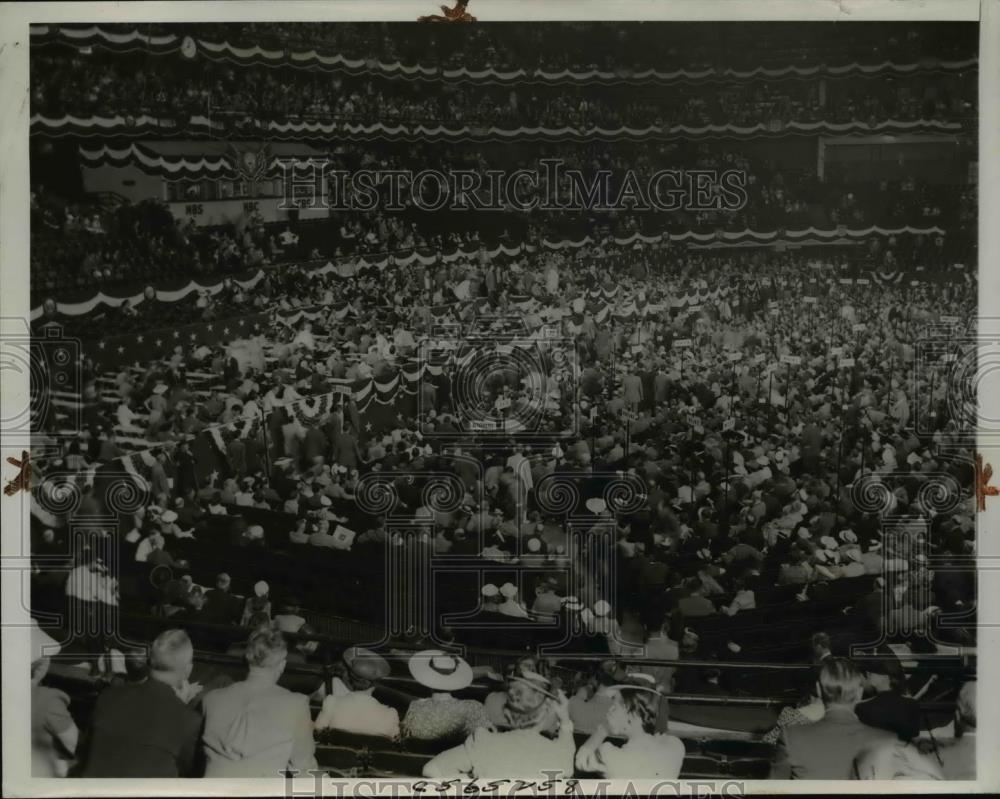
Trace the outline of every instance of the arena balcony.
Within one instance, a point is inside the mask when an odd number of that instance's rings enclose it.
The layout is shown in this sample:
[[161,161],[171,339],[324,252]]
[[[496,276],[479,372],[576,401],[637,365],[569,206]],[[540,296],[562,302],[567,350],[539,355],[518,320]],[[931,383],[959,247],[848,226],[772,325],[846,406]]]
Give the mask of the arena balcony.
[[463,26],[460,33],[434,26],[403,26],[373,23],[303,24],[231,23],[216,27],[205,23],[191,28],[177,24],[32,26],[32,46],[118,51],[132,50],[140,41],[148,54],[220,59],[239,65],[262,63],[272,66],[291,63],[299,67],[365,76],[392,75],[420,81],[610,83],[669,84],[695,81],[750,80],[765,70],[772,77],[828,75],[884,75],[951,69],[974,61],[978,42],[959,26],[935,25],[932,36],[924,25],[914,25],[903,34],[891,25],[867,24],[863,30],[799,24],[785,28],[771,23],[720,23],[709,29],[679,29],[647,23],[618,25],[616,38],[609,39],[599,23],[560,24],[557,49],[546,38],[547,25]]

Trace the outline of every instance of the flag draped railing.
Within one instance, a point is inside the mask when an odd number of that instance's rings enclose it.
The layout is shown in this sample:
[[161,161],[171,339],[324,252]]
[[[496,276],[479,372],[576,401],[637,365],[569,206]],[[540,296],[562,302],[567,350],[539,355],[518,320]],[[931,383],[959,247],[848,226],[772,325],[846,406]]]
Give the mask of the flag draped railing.
[[[314,275],[348,279],[369,268],[384,270],[391,267],[415,264],[427,265],[503,257],[513,258],[538,252],[573,252],[602,243],[588,236],[577,240],[544,240],[539,244],[500,244],[487,248],[460,248],[446,252],[439,252],[413,250],[365,256],[352,256],[284,264],[282,268],[297,265],[307,269]],[[666,244],[709,245],[721,242],[736,245],[744,243],[773,244],[855,243],[873,236],[889,237],[903,234],[933,236],[945,236],[945,230],[936,226],[921,228],[909,226],[890,228],[872,226],[861,229],[842,228],[823,230],[812,227],[798,230],[772,231],[721,231],[709,233],[686,232],[645,235],[637,233],[627,237],[615,237],[610,243],[617,247],[658,246]],[[145,291],[134,291],[116,295],[101,291],[85,300],[64,302],[55,297],[57,313],[67,316],[80,316],[92,313],[102,306],[117,306],[127,299],[134,308],[146,300]],[[213,280],[190,280],[186,285],[163,288],[153,287],[157,301],[170,303],[180,301],[199,291],[217,294],[225,289],[225,279]],[[245,289],[253,288],[266,274],[264,268],[228,279]],[[31,319],[34,323],[44,315],[44,307],[40,305],[31,310]]]
[[908,63],[881,62],[873,64],[850,63],[838,65],[817,64],[809,66],[757,67],[752,69],[710,68],[661,71],[656,69],[633,70],[565,69],[560,70],[445,67],[382,61],[376,58],[351,58],[340,54],[295,47],[272,48],[260,45],[244,46],[198,37],[164,34],[149,35],[138,30],[125,32],[109,31],[99,26],[77,27],[37,24],[30,27],[31,43],[58,42],[81,47],[98,47],[116,52],[127,52],[139,49],[155,55],[186,55],[238,66],[259,65],[342,72],[347,74],[376,75],[413,81],[446,80],[450,83],[588,85],[668,85],[680,83],[727,82],[785,78],[903,76],[931,72],[953,73],[977,68],[977,58],[944,60],[932,59]]
[[[333,135],[344,141],[509,142],[517,142],[586,143],[596,140],[621,141],[660,141],[667,139],[747,138],[830,135],[928,133],[960,133],[968,128],[962,122],[923,118],[910,120],[884,119],[873,123],[857,120],[842,123],[823,120],[814,122],[770,120],[753,125],[719,124],[697,125],[678,124],[607,128],[599,126],[573,127],[521,126],[514,128],[480,125],[462,125],[454,128],[437,122],[412,121],[390,124],[379,122],[368,124],[330,117],[322,120],[302,119],[251,119],[251,128],[271,141],[289,141]],[[68,114],[57,118],[35,113],[30,120],[32,132],[56,136],[93,137],[139,137],[223,133],[245,115],[193,115],[187,118],[143,114],[137,117],[123,115],[82,117]],[[204,158],[194,161],[145,154],[138,159],[146,168],[159,174],[223,177],[236,175],[235,169],[226,160]],[[92,164],[121,166],[132,161],[131,148],[103,147],[96,149],[80,149],[84,159]]]

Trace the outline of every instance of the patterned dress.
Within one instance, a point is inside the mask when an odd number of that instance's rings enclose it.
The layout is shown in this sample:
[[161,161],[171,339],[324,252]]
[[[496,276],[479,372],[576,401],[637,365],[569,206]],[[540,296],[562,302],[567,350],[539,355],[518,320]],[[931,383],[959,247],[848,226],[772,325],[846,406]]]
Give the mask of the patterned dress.
[[409,706],[401,725],[404,737],[422,740],[437,740],[466,737],[479,728],[492,726],[484,704],[475,700],[465,700],[449,698],[432,698],[415,700]]

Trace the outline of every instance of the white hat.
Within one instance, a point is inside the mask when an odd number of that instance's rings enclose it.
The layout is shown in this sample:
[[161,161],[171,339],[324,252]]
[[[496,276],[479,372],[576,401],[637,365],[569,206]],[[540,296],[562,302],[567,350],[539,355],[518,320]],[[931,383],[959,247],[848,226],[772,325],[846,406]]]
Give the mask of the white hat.
[[323,507],[328,507],[332,505],[332,501],[329,496],[325,495],[326,494],[321,494],[319,498],[320,502]]
[[439,650],[425,650],[411,655],[408,666],[412,676],[421,684],[433,690],[446,691],[462,690],[473,682],[473,672],[471,666],[461,657],[445,653]]
[[857,543],[858,539],[856,534],[852,530],[847,529],[840,531],[839,536],[840,540],[846,543]]
[[537,538],[532,538],[527,541],[527,547],[530,552],[539,552],[541,548],[541,540]]
[[504,597],[511,598],[517,595],[517,588],[511,583],[508,582],[503,584],[500,588],[500,592]]
[[820,538],[820,543],[828,550],[833,550],[837,549],[838,545],[836,540],[831,536],[824,536]]
[[166,510],[159,516],[160,520],[167,523],[171,523],[177,520],[178,516],[176,512],[172,510]]
[[561,603],[563,608],[569,611],[578,611],[583,609],[583,604],[576,596],[568,596],[563,598]]
[[853,548],[847,550],[845,554],[848,559],[854,562],[860,563],[862,560],[861,552],[857,549]]
[[814,553],[816,560],[820,563],[824,563],[828,560],[829,554],[827,550],[817,549]]
[[257,597],[261,597],[266,596],[269,592],[269,588],[268,583],[262,580],[255,583],[254,588],[254,592]]
[[157,395],[162,394],[167,391],[167,387],[164,383],[159,383],[153,388],[152,393]]
[[248,533],[249,537],[255,539],[259,539],[264,537],[264,530],[262,526],[258,525],[254,525],[248,528]]
[[585,506],[590,513],[599,514],[604,513],[607,509],[607,504],[603,498],[594,497],[586,500]]
[[611,607],[609,603],[603,599],[597,601],[594,605],[593,609],[596,616],[604,617],[610,613]]
[[499,591],[498,587],[495,584],[489,583],[483,586],[481,590],[481,594],[485,597],[494,597],[498,595]]

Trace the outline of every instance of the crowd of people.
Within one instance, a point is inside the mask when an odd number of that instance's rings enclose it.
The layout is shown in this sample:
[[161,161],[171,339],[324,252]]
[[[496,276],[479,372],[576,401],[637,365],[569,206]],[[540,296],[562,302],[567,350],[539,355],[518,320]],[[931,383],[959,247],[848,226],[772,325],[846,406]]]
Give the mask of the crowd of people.
[[[725,659],[768,637],[740,629],[740,616],[766,608],[770,592],[791,585],[806,603],[843,581],[850,626],[838,632],[837,651],[889,628],[891,618],[917,618],[925,631],[937,615],[975,607],[971,574],[929,565],[962,562],[974,549],[970,467],[946,459],[961,435],[949,403],[945,363],[927,373],[915,371],[914,332],[945,315],[962,315],[974,296],[974,285],[927,286],[878,290],[841,288],[839,265],[758,253],[750,270],[737,273],[732,258],[692,259],[681,272],[650,251],[601,258],[593,251],[573,260],[548,255],[521,270],[458,264],[445,268],[402,267],[331,286],[297,275],[305,308],[346,298],[354,315],[326,314],[288,329],[278,321],[259,338],[266,366],[242,364],[223,350],[176,354],[168,361],[113,377],[117,420],[104,417],[101,400],[88,406],[93,434],[53,468],[75,468],[85,484],[105,458],[123,454],[114,444],[115,431],[140,429],[154,450],[148,505],[113,532],[139,567],[165,564],[179,574],[154,601],[198,619],[203,592],[189,575],[205,573],[204,546],[219,544],[210,525],[259,511],[278,515],[232,528],[231,543],[242,555],[280,547],[320,568],[314,551],[345,552],[355,570],[384,546],[427,546],[435,553],[468,553],[499,569],[537,558],[539,582],[530,608],[514,584],[484,592],[483,611],[541,621],[554,607],[568,608],[590,633],[606,633],[609,653],[625,658],[658,639],[700,657]],[[523,318],[531,330],[562,307],[561,327],[582,365],[577,378],[553,366],[552,350],[538,362],[546,399],[538,433],[570,435],[551,451],[513,443],[486,445],[480,471],[470,468],[436,437],[461,431],[468,409],[449,370],[420,384],[421,404],[376,432],[353,401],[306,418],[288,410],[305,397],[324,396],[342,379],[392,383],[420,342],[435,343],[429,312],[462,285],[503,314],[513,295],[536,299]],[[614,528],[614,563],[584,564],[540,488],[552,472],[581,476],[617,471],[633,475],[646,488],[639,507],[617,515],[612,504],[586,502],[596,524]],[[397,503],[375,513],[363,503],[361,483],[375,473],[409,471],[456,475],[464,495],[454,509],[436,510],[423,479],[410,487],[392,477]],[[515,418],[535,403],[515,369],[483,387],[489,404],[504,395]],[[199,477],[191,439],[221,425],[224,456],[217,474]],[[942,471],[952,475],[955,504],[940,512],[928,498],[927,482]],[[435,521],[433,533],[411,538],[389,529],[393,513]],[[727,286],[688,314],[672,302],[699,287]],[[887,506],[866,510],[856,496],[859,484],[884,484]],[[326,588],[320,613],[359,613],[358,604]],[[736,616],[721,638],[690,636],[707,617]],[[594,290],[618,295],[600,325],[587,299]],[[221,385],[197,392],[185,374],[198,368],[221,376]],[[578,581],[547,583],[548,572],[576,558]],[[618,311],[643,299],[656,310],[623,318]],[[826,296],[808,316],[797,312],[802,296]],[[76,513],[96,512],[101,499],[84,487],[85,502]],[[882,529],[881,512],[907,519],[902,528]],[[709,674],[680,685],[699,691],[712,682]],[[609,570],[617,570],[624,590],[611,596]],[[479,600],[475,591],[453,596],[465,608]],[[457,322],[468,309],[457,303],[443,319]],[[932,421],[927,434],[912,433],[916,418]],[[972,646],[975,631],[968,627],[954,642]],[[247,586],[260,575],[246,572],[234,577]],[[475,435],[467,432],[461,449],[474,451]],[[936,646],[926,638],[905,640],[912,647]],[[865,574],[881,583],[852,586]],[[802,359],[794,368],[782,358],[793,353]],[[120,410],[142,405],[149,416]],[[585,420],[574,436],[572,419]]]
[[[744,21],[736,24],[716,23],[708,27],[622,23],[611,37],[604,23],[573,22],[559,25],[559,47],[548,46],[553,28],[543,25],[464,26],[459,32],[436,26],[406,26],[405,37],[394,23],[344,23],[324,25],[312,23],[200,23],[195,26],[172,24],[102,24],[101,29],[115,36],[137,31],[148,36],[164,35],[213,42],[228,42],[232,47],[314,51],[325,56],[429,68],[511,71],[578,72],[602,70],[626,79],[647,70],[700,72],[713,70],[832,66],[857,62],[864,65],[880,65],[887,61],[903,65],[940,59],[967,60],[976,56],[978,42],[974,34],[960,26],[936,26],[932,34],[918,26],[901,31],[896,23],[834,28],[821,23],[780,26]],[[725,53],[725,63],[720,63],[719,53]]]
[[[531,170],[538,173],[537,198],[567,198],[596,184],[601,170],[608,170],[606,209],[564,210],[545,206],[444,214],[417,209],[407,183],[402,184],[403,209],[370,212],[332,209],[325,220],[265,223],[257,211],[243,216],[234,224],[205,229],[173,217],[163,205],[151,200],[135,205],[111,205],[91,199],[72,201],[57,196],[41,184],[33,191],[32,222],[35,243],[31,253],[32,292],[38,303],[55,294],[93,285],[105,291],[124,284],[140,292],[147,284],[168,284],[172,279],[223,276],[292,261],[335,258],[412,250],[443,251],[480,246],[538,244],[542,241],[577,241],[589,235],[619,237],[728,231],[820,230],[915,227],[959,232],[975,229],[975,194],[964,187],[909,178],[866,183],[850,180],[832,165],[824,181],[813,171],[778,165],[748,153],[722,152],[710,145],[640,144],[617,146],[596,143],[537,147],[490,147],[474,154],[447,153],[424,144],[375,157],[373,149],[330,153],[330,168],[353,173],[360,169],[457,170]],[[628,174],[641,184],[663,168],[740,173],[745,198],[740,207],[697,210],[684,207],[669,213],[630,208],[612,210]],[[229,197],[218,179],[172,181],[171,192],[175,201],[198,202]],[[279,203],[283,183],[277,179],[258,189],[261,202]],[[545,163],[560,163],[557,181],[550,181]],[[388,182],[379,185],[382,193],[393,191]],[[351,203],[350,193],[339,202]]]
[[470,87],[442,91],[439,85],[383,79],[377,75],[354,77],[315,71],[207,63],[196,60],[167,71],[158,68],[159,57],[143,53],[125,55],[58,51],[49,54],[33,53],[32,113],[56,119],[66,116],[150,116],[186,127],[191,117],[207,117],[217,124],[247,120],[262,123],[301,119],[344,124],[461,128],[466,126],[510,130],[542,128],[579,130],[720,125],[780,129],[791,123],[837,123],[930,120],[963,122],[974,126],[976,93],[975,70],[953,75],[925,74],[882,80],[847,78],[827,81],[825,93],[818,80],[737,82],[720,86],[680,84],[667,91],[630,87],[517,85]]
[[[145,651],[118,652],[85,719],[65,692],[42,684],[60,651],[59,644],[35,623],[31,630],[32,765],[34,777],[137,778],[272,778],[324,770],[324,748],[334,742],[387,748],[400,744],[422,754],[408,775],[433,779],[567,779],[573,777],[674,780],[684,775],[686,755],[697,750],[698,740],[673,734],[664,710],[670,686],[661,679],[665,669],[658,665],[627,667],[606,660],[587,672],[527,655],[510,662],[502,674],[473,666],[461,656],[438,649],[391,653],[392,662],[405,664],[406,676],[396,675],[387,657],[357,645],[343,649],[324,699],[313,702],[291,676],[301,655],[286,634],[296,615],[284,611],[250,625],[241,660],[225,673],[201,663],[192,637],[180,626],[160,633]],[[974,779],[975,774],[976,682],[961,683],[948,721],[935,729],[901,731],[900,720],[920,713],[918,700],[884,676],[891,661],[854,662],[827,654],[813,666],[816,678],[811,719],[783,727],[768,775],[771,779],[914,780]],[[389,686],[404,681],[411,694]]]
[[[165,206],[63,202],[39,185],[32,197],[32,277],[44,291],[266,270],[250,288],[236,280],[177,302],[123,301],[62,329],[88,340],[198,321],[222,325],[221,340],[106,369],[83,357],[80,393],[54,392],[34,427],[50,447],[32,460],[32,609],[86,621],[83,634],[60,641],[32,627],[32,764],[36,777],[269,777],[326,766],[323,755],[339,745],[420,756],[416,772],[427,779],[577,776],[677,779],[701,741],[734,736],[725,699],[759,696],[768,710],[737,738],[764,747],[772,779],[970,779],[975,773],[976,695],[966,659],[976,646],[974,421],[955,397],[966,352],[917,349],[934,325],[965,323],[977,305],[973,194],[909,178],[857,186],[834,173],[828,182],[713,147],[556,146],[583,168],[659,166],[674,153],[686,165],[741,169],[751,175],[748,205],[728,216],[706,212],[650,227],[637,213],[585,218],[586,246],[442,259],[442,253],[488,239],[476,220],[340,213],[315,223],[265,225],[258,216],[215,231],[177,222]],[[195,61],[157,71],[156,57],[36,53],[35,112],[307,113],[474,124],[767,123],[771,120],[966,118],[964,79],[921,74],[898,84],[831,80],[824,100],[813,82],[734,83],[704,105],[690,86],[656,97],[545,87],[445,92],[420,84]],[[684,228],[808,226],[817,218],[835,225],[944,224],[947,235],[873,234],[859,247],[696,249],[664,243],[616,245],[612,236]],[[477,42],[476,64],[499,58],[509,33],[424,34],[442,46],[421,51],[378,26],[268,26],[270,32],[339,49],[452,63]],[[558,233],[573,214],[493,220],[497,242],[533,243]],[[476,567],[442,575],[426,618],[389,631],[396,605],[412,610],[431,576],[411,571],[444,558]],[[334,272],[285,263],[414,248],[434,256]],[[399,162],[518,164],[522,151],[464,155],[414,146]],[[579,26],[553,60],[583,64],[591,26]],[[689,695],[720,700],[716,717],[684,712]],[[224,320],[252,316],[261,320],[239,340]],[[78,412],[79,431],[66,441],[67,406]],[[894,50],[920,50],[921,34],[907,34]],[[639,27],[621,35],[622,49],[650,35]],[[778,687],[774,663],[802,672]],[[948,706],[947,718],[928,718],[923,702]],[[261,32],[247,24],[226,34],[233,41]],[[566,649],[542,658],[536,650],[561,639]],[[67,321],[47,306],[42,325]],[[378,653],[355,643],[391,639]]]
[[163,204],[155,200],[147,200],[137,204],[109,202],[93,199],[75,202],[59,196],[41,184],[32,190],[31,207],[32,240],[31,257],[32,289],[42,296],[54,290],[112,286],[118,284],[154,280],[161,283],[181,278],[194,278],[245,271],[282,259],[287,252],[276,239],[278,232],[266,232],[258,220],[250,218],[239,232],[233,228],[208,231],[197,229],[193,222],[179,223]]

